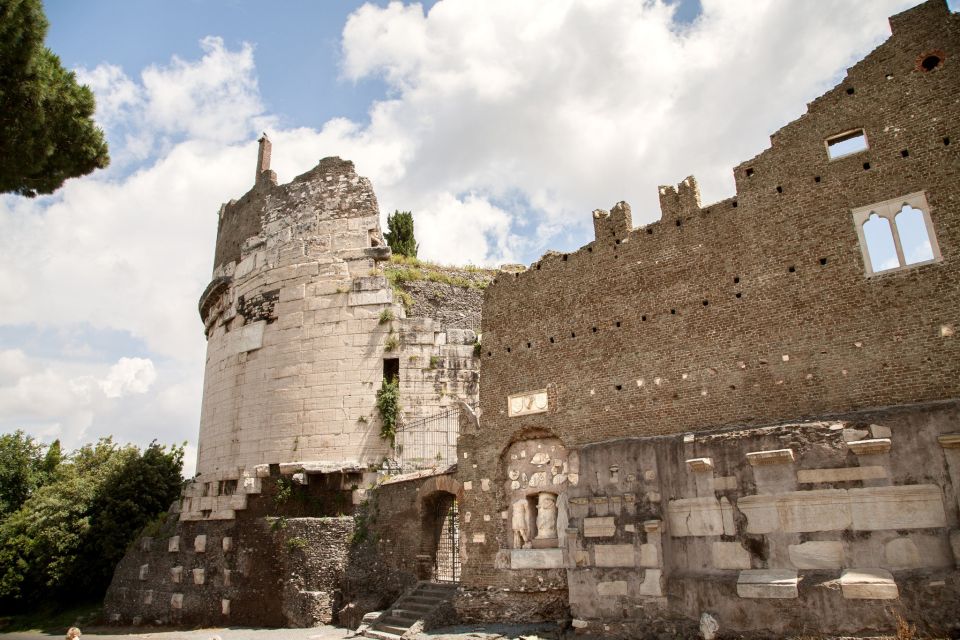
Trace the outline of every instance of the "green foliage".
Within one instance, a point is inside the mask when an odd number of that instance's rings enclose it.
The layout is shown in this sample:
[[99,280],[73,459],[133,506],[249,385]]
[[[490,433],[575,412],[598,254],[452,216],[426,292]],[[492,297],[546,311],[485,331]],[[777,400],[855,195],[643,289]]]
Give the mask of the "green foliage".
[[369,536],[369,524],[365,506],[361,506],[354,514],[354,520],[355,524],[353,533],[351,537],[351,544],[355,545],[360,544],[367,540]]
[[103,134],[92,119],[95,107],[93,95],[89,88],[78,84],[74,73],[63,68],[58,57],[43,45],[48,25],[40,0],[11,0],[0,4],[0,193],[11,192],[30,197],[54,192],[66,179],[84,175],[109,163],[108,149]]
[[0,609],[22,608],[25,603],[53,602],[70,603],[103,595],[117,564],[142,528],[178,498],[182,484],[183,447],[168,448],[152,443],[143,451],[132,445],[120,447],[107,437],[95,444],[87,445],[66,458],[61,458],[58,448],[50,447],[43,459],[48,464],[57,463],[46,483],[36,489],[19,507],[0,522]]
[[308,541],[302,537],[296,536],[289,539],[285,542],[289,551],[304,550],[308,545]]
[[44,446],[19,429],[16,433],[0,435],[0,518],[20,508],[25,501],[41,486],[51,479],[60,461],[61,454],[59,441],[55,441],[44,453]]
[[270,525],[271,532],[276,532],[285,529],[287,525],[285,516],[280,516],[273,519]]
[[394,320],[394,315],[391,309],[385,309],[380,313],[379,320],[379,324],[385,324],[390,322]]
[[415,239],[414,230],[414,223],[412,213],[408,211],[396,211],[388,216],[388,229],[385,238],[393,253],[413,258],[417,257],[418,245]]
[[399,383],[396,379],[390,380],[384,379],[376,395],[376,406],[381,417],[381,438],[389,441],[392,447],[394,442],[396,433],[396,427],[399,417],[400,406],[399,405]]
[[292,482],[284,479],[285,478],[279,478],[276,483],[276,492],[274,496],[274,500],[275,506],[279,507],[288,502],[292,495]]
[[431,355],[429,363],[429,370],[433,370],[436,369],[440,362],[440,357],[436,355]]
[[396,350],[399,346],[399,340],[396,334],[390,333],[386,339],[384,343],[384,351],[390,352]]

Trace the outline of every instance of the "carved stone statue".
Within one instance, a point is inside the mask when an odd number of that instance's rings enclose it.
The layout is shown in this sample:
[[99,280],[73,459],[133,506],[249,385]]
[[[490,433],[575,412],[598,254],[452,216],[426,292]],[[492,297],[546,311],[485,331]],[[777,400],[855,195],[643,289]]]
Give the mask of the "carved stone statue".
[[526,499],[519,499],[512,504],[512,515],[511,526],[513,533],[513,548],[517,549],[530,547],[530,519],[529,506]]
[[538,494],[537,513],[537,539],[553,539],[557,538],[557,531],[556,527],[557,519],[556,496],[551,493],[544,492]]

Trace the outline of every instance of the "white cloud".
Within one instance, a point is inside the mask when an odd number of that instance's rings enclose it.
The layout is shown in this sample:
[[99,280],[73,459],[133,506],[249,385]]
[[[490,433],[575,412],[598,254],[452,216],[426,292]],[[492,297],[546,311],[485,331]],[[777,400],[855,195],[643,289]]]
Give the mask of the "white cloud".
[[105,378],[98,383],[106,398],[119,398],[131,394],[145,394],[156,380],[157,374],[153,363],[150,359],[138,358],[129,358],[123,357],[112,367]]

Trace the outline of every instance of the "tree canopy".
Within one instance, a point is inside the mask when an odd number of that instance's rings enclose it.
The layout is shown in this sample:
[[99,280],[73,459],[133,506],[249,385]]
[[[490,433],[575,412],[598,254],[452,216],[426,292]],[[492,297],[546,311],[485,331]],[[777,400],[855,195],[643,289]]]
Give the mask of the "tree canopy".
[[[87,445],[67,456],[61,456],[59,444],[43,447],[21,432],[0,438],[0,462],[11,460],[20,470],[3,475],[0,498],[14,504],[7,494],[21,496],[25,492],[9,492],[8,487],[32,486],[21,503],[0,520],[0,610],[12,611],[37,603],[72,603],[102,597],[125,550],[149,521],[166,512],[172,502],[178,498],[182,483],[183,447],[162,447],[154,442],[142,451],[133,445],[119,446],[108,437]],[[42,470],[32,485],[9,480],[29,476],[37,468]]]
[[31,197],[51,193],[61,186],[66,179],[84,175],[109,163],[108,149],[102,132],[92,120],[95,106],[94,96],[88,87],[78,84],[74,73],[63,68],[58,57],[43,44],[48,25],[40,0],[3,0],[0,4],[0,193],[10,192]]
[[393,253],[412,258],[417,257],[418,245],[415,239],[413,215],[410,211],[396,211],[388,216],[388,229],[385,238]]

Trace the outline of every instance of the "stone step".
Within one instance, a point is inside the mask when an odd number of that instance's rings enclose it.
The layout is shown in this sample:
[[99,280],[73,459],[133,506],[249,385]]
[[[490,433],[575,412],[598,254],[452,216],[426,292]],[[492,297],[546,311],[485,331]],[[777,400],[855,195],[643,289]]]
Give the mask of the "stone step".
[[403,617],[413,617],[417,619],[421,618],[424,614],[429,612],[432,608],[424,608],[418,609],[403,607],[394,607],[390,610],[392,615]]
[[398,616],[394,615],[390,615],[378,620],[375,626],[385,625],[408,628],[421,618],[416,616],[412,617]]
[[393,633],[371,629],[364,630],[364,637],[371,638],[377,640],[400,640],[402,634],[398,635]]
[[382,623],[383,622],[379,622],[374,625],[373,630],[375,631],[391,633],[401,637],[405,632],[409,630],[409,626],[400,626]]
[[414,604],[433,607],[447,600],[444,598],[437,598],[430,596],[425,596],[417,594],[413,594],[406,596],[397,602],[398,605],[405,606],[409,606]]

